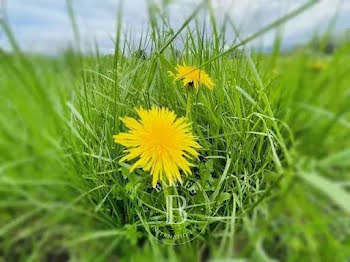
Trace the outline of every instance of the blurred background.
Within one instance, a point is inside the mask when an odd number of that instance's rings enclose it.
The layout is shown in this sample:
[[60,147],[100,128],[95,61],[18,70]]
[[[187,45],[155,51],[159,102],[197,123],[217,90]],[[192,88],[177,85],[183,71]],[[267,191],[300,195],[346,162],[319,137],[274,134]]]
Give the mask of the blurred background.
[[[116,19],[119,0],[107,0],[100,2],[89,0],[85,1],[39,0],[2,0],[1,10],[3,16],[6,16],[19,44],[24,51],[53,55],[75,44],[73,29],[68,12],[67,3],[71,2],[74,12],[81,39],[81,48],[86,51],[93,51],[96,44],[100,52],[104,54],[110,54],[114,52],[114,42],[116,31]],[[281,27],[282,45],[284,50],[294,48],[309,41],[316,35],[329,31],[333,33],[332,41],[336,42],[338,37],[344,34],[349,34],[350,22],[350,2],[345,0],[322,0],[307,10],[296,19],[287,23]],[[241,33],[242,38],[253,33],[302,4],[309,2],[305,0],[260,0],[250,1],[228,0],[212,0],[211,3],[215,13],[216,22],[220,25],[224,20],[226,15],[230,16]],[[201,1],[197,0],[158,0],[152,1],[134,0],[132,1],[124,1],[122,27],[125,34],[121,38],[127,38],[131,36],[134,43],[138,43],[142,34],[148,31],[149,3],[153,3],[155,7],[163,9],[169,19],[170,25],[175,31]],[[266,51],[271,51],[275,34],[270,32],[249,44],[256,47],[262,48]],[[0,46],[5,50],[11,50],[10,45],[3,32],[0,36]],[[199,16],[202,22],[209,24],[210,17],[203,11]],[[228,27],[227,36],[228,40],[234,40],[234,35],[232,29]]]

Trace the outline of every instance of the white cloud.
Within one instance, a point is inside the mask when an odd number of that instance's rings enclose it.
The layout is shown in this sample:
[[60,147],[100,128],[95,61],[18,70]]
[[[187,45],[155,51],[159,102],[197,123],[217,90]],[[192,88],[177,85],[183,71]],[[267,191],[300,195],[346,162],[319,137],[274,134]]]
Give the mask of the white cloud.
[[[60,0],[8,0],[7,4],[8,16],[14,33],[23,50],[53,54],[74,42],[72,28],[64,1]],[[294,8],[306,2],[307,0],[215,0],[211,0],[218,22],[222,21],[225,13],[229,14],[245,36],[250,34]],[[115,35],[115,27],[119,0],[96,1],[92,0],[73,0],[75,13],[84,49],[92,48],[94,40],[98,42],[101,52],[111,52],[113,48],[113,39]],[[315,29],[324,30],[337,9],[337,0],[323,0],[284,26],[284,38],[288,45],[304,41],[309,38]],[[146,31],[148,26],[146,0],[130,0],[124,1],[123,16],[123,29],[132,31],[136,40],[142,32]],[[178,27],[201,0],[173,0],[168,12],[174,27]],[[340,23],[336,26],[340,30],[350,27],[350,1],[345,0],[339,10]],[[265,45],[270,45],[274,35],[270,33],[261,39]],[[9,48],[4,35],[0,31],[0,46]]]

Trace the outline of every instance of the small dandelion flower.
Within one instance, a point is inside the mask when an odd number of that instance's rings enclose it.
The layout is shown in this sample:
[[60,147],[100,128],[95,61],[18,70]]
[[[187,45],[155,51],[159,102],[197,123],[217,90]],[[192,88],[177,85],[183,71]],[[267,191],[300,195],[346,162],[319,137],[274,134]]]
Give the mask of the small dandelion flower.
[[182,183],[180,172],[181,170],[187,175],[191,174],[190,166],[194,166],[188,161],[199,156],[197,150],[201,147],[195,140],[195,138],[191,132],[191,123],[184,117],[177,118],[175,113],[166,108],[153,107],[152,109],[146,110],[141,108],[135,109],[140,119],[139,120],[129,117],[120,118],[129,130],[127,133],[123,133],[113,136],[115,142],[128,148],[124,151],[128,154],[119,161],[123,162],[138,159],[131,167],[130,172],[137,168],[141,168],[145,171],[149,171],[153,177],[152,185],[155,187],[159,179],[164,182],[167,180],[171,186],[178,180]]
[[325,70],[327,68],[327,64],[325,62],[321,61],[316,61],[310,66],[313,71],[317,72]]
[[182,80],[184,86],[188,86],[193,87],[196,89],[198,89],[199,84],[203,84],[205,86],[210,90],[213,89],[214,85],[213,81],[207,73],[195,67],[191,66],[185,66],[187,65],[182,66],[178,65],[176,68],[176,74],[170,71],[168,72],[170,76],[174,77],[174,81]]

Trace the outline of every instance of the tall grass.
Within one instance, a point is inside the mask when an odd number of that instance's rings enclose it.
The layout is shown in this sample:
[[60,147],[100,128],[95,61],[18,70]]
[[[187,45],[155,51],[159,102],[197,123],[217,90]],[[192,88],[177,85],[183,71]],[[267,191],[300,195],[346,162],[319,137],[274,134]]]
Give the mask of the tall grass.
[[[349,258],[350,226],[348,220],[350,212],[350,196],[346,189],[349,184],[350,152],[349,87],[350,82],[349,43],[339,47],[333,55],[323,55],[306,47],[289,54],[281,53],[278,35],[272,54],[250,52],[244,45],[294,18],[316,2],[311,1],[243,40],[236,31],[238,43],[227,48],[225,28],[235,26],[233,20],[227,17],[222,28],[218,28],[208,2],[201,4],[178,29],[172,29],[156,10],[150,6],[150,34],[143,34],[136,48],[128,39],[121,43],[122,8],[118,14],[114,55],[83,55],[79,49],[51,58],[22,53],[6,21],[2,21],[2,28],[11,42],[13,53],[0,53],[0,258],[4,261],[43,261],[55,258],[65,259],[69,257],[73,261],[163,261],[205,261],[209,259],[246,259],[254,261],[268,261],[274,259],[294,261],[344,261]],[[209,73],[216,85],[212,92],[201,88],[194,97],[190,117],[194,132],[203,148],[192,178],[198,180],[209,200],[214,200],[209,217],[202,218],[208,223],[203,233],[194,240],[181,246],[171,246],[159,243],[149,235],[143,216],[149,214],[139,206],[140,193],[151,184],[151,176],[142,170],[129,174],[127,164],[117,163],[123,154],[123,147],[113,143],[112,136],[124,130],[119,116],[135,116],[134,107],[149,108],[154,105],[168,107],[181,116],[186,115],[186,95],[180,83],[174,83],[167,73],[180,63],[197,66]],[[201,9],[211,13],[211,35],[205,34],[196,15]],[[73,8],[68,7],[79,47],[79,31],[76,27]],[[320,70],[312,69],[312,63],[322,61],[328,66]],[[153,50],[144,55],[143,50]],[[175,42],[181,41],[181,49]]]

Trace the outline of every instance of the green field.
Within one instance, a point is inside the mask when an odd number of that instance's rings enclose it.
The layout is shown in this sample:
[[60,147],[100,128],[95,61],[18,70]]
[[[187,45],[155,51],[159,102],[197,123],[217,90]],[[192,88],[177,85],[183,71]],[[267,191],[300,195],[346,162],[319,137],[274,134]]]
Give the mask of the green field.
[[[345,42],[338,45],[332,54],[325,54],[323,50],[330,34],[321,35],[319,48],[309,45],[287,52],[281,51],[281,39],[277,33],[272,52],[249,51],[244,45],[294,18],[308,6],[305,6],[245,39],[240,38],[236,30],[236,44],[228,43],[224,27],[219,27],[211,16],[212,35],[205,35],[194,13],[177,29],[169,28],[157,13],[152,13],[149,34],[144,33],[137,47],[126,41],[121,41],[121,13],[118,20],[114,55],[82,54],[79,49],[69,50],[54,58],[22,53],[9,26],[2,21],[1,28],[10,40],[13,49],[12,53],[0,52],[0,261],[262,261],[348,261],[350,257],[350,65],[350,44]],[[148,208],[143,203],[145,194],[152,196],[158,193],[152,186],[152,176],[141,168],[129,173],[130,162],[118,162],[124,155],[124,147],[113,142],[113,135],[127,131],[120,118],[125,116],[136,117],[135,108],[149,109],[153,106],[168,107],[180,117],[187,114],[192,124],[192,130],[201,146],[199,159],[193,161],[192,176],[181,175],[184,181],[194,180],[201,188],[201,194],[193,197],[198,202],[208,204],[206,209],[193,209],[198,214],[192,214],[202,231],[185,244],[162,243],[152,236],[149,221],[156,217],[157,205],[163,206],[165,201],[159,193],[156,203],[151,200]],[[174,71],[178,64],[193,65],[208,73],[216,85],[211,91],[200,85],[197,91],[190,91],[179,82],[174,82],[168,71]],[[175,235],[193,231],[193,222],[166,228]],[[235,26],[229,19],[224,26]],[[74,26],[74,12],[71,17]]]

